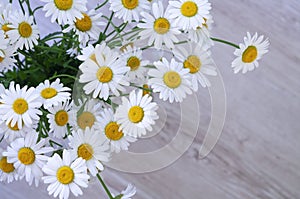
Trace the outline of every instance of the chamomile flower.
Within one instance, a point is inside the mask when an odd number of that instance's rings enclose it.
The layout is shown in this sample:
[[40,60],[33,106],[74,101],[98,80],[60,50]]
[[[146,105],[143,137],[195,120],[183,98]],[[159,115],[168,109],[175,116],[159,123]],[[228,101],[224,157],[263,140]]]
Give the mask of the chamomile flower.
[[121,199],[131,199],[136,193],[136,187],[131,184],[128,184],[128,185],[125,190],[124,189],[121,193],[122,196]]
[[168,48],[173,48],[174,46],[174,42],[178,42],[178,38],[175,36],[181,33],[180,32],[177,28],[176,29],[170,21],[170,19],[168,13],[164,9],[163,5],[161,1],[152,4],[152,9],[150,14],[146,12],[142,12],[141,14],[143,17],[142,21],[145,23],[140,23],[139,22],[138,27],[144,29],[138,34],[140,35],[142,40],[148,40],[148,44],[150,47],[153,43],[155,48],[160,49],[164,43]]
[[44,83],[40,83],[36,89],[39,94],[40,94],[40,98],[43,104],[43,107],[47,109],[52,106],[57,106],[59,103],[64,102],[70,99],[70,95],[72,95],[67,91],[71,91],[71,89],[67,87],[63,87],[63,85],[64,84],[60,83],[60,79],[56,79],[55,81],[50,84],[49,80],[45,80]]
[[169,9],[170,17],[175,26],[182,28],[183,30],[196,29],[203,26],[204,23],[205,25],[205,21],[209,16],[209,12],[211,8],[211,4],[206,0],[176,0],[174,1],[169,1]]
[[19,177],[18,173],[13,164],[14,163],[8,163],[7,161],[7,157],[2,155],[2,154],[4,150],[1,147],[0,149],[0,182],[5,182],[10,183],[15,180],[18,180],[19,178]]
[[97,40],[101,31],[101,26],[106,25],[105,23],[101,21],[101,19],[102,13],[98,13],[97,14],[95,10],[91,10],[87,13],[83,13],[83,18],[76,18],[76,20],[70,24],[68,28],[64,29],[63,32],[69,32],[72,30],[74,30],[79,40],[82,44],[85,44],[91,40]]
[[268,38],[264,40],[264,36],[259,36],[259,38],[257,33],[255,33],[253,37],[251,36],[249,32],[247,32],[247,36],[245,37],[244,38],[244,43],[239,45],[239,49],[235,50],[234,55],[238,56],[237,57],[232,63],[232,67],[234,68],[234,73],[239,73],[237,72],[242,71],[242,73],[245,73],[253,70],[259,66],[258,60],[260,60],[262,56],[268,52],[269,42]]
[[48,161],[42,170],[46,175],[42,177],[45,184],[50,184],[47,189],[49,195],[53,195],[55,197],[59,196],[60,199],[68,199],[71,191],[75,196],[82,195],[83,193],[80,187],[87,188],[88,186],[88,181],[90,177],[87,173],[87,167],[84,159],[80,158],[74,159],[76,160],[71,159],[71,155],[69,151],[63,150],[62,158],[56,153],[48,159]]
[[151,78],[147,81],[153,90],[154,93],[159,92],[159,98],[165,100],[163,101],[169,100],[170,103],[177,102],[182,102],[186,95],[192,93],[189,73],[189,69],[182,68],[182,64],[177,62],[172,58],[170,63],[166,58],[162,58],[162,61],[154,62],[156,69],[150,69],[148,74]]
[[197,29],[196,30],[192,29],[190,29],[187,31],[188,37],[191,41],[199,44],[205,50],[209,49],[210,47],[214,45],[213,41],[211,38],[210,33],[211,27],[213,23],[212,16],[208,17],[210,18],[205,19],[204,18],[205,22],[202,27],[197,27]]
[[177,45],[173,52],[175,57],[182,63],[183,63],[183,67],[189,69],[190,80],[191,80],[193,90],[196,91],[198,90],[198,82],[200,83],[202,87],[206,87],[211,85],[209,81],[205,75],[209,75],[213,76],[217,75],[215,66],[214,65],[212,58],[209,56],[211,55],[210,51],[207,51],[203,50],[202,46],[199,45],[195,43],[190,44],[189,42],[189,44]]
[[119,59],[119,55],[116,51],[112,50],[103,43],[103,44],[96,46],[94,59],[89,58],[83,63],[79,67],[82,72],[82,75],[80,75],[79,80],[80,83],[85,83],[83,89],[87,95],[92,94],[93,98],[98,97],[107,100],[111,91],[115,96],[119,96],[119,91],[125,91],[124,86],[129,86],[129,83],[125,80],[124,76],[130,69],[122,59]]
[[56,19],[60,25],[65,24],[71,23],[76,20],[76,18],[80,19],[84,17],[82,13],[86,12],[87,10],[86,6],[87,0],[40,0],[42,1],[46,3],[47,4],[43,7],[43,11],[46,11],[45,17],[47,17],[51,16],[51,22],[54,23]]
[[73,132],[72,136],[69,137],[70,142],[69,144],[72,149],[71,152],[71,156],[74,158],[80,157],[86,160],[86,164],[88,169],[92,176],[96,176],[97,173],[104,170],[104,165],[100,162],[108,162],[110,157],[109,146],[105,139],[103,134],[93,131],[90,130],[92,129],[86,128],[85,131],[79,130],[75,132]]
[[37,121],[33,121],[35,122],[29,127],[28,127],[23,124],[21,129],[18,128],[18,124],[17,123],[13,126],[12,127],[11,122],[7,124],[4,122],[1,123],[0,126],[1,131],[0,134],[4,133],[4,139],[5,139],[10,143],[16,139],[22,137],[24,137],[27,133],[35,131],[35,130],[37,126]]
[[12,70],[16,67],[15,65],[16,61],[13,57],[15,53],[14,47],[9,45],[6,49],[0,49],[0,72],[6,72]]
[[122,18],[124,22],[130,22],[133,20],[135,20],[137,22],[139,22],[140,14],[142,11],[146,11],[149,10],[149,2],[145,0],[110,0],[110,4],[111,4],[109,9],[114,12],[115,12],[115,17],[117,17],[120,19]]
[[54,148],[48,147],[44,147],[45,143],[45,139],[41,139],[38,143],[38,133],[34,132],[30,132],[23,138],[19,138],[14,141],[7,147],[7,151],[3,152],[3,155],[7,157],[7,162],[12,163],[16,169],[17,169],[21,179],[25,177],[26,181],[31,185],[34,179],[36,187],[38,185],[40,180],[43,175],[42,168],[49,157],[43,154],[47,153],[52,152]]
[[120,124],[120,130],[122,130],[125,135],[129,135],[135,137],[140,137],[146,134],[146,130],[152,131],[152,127],[151,125],[155,124],[155,120],[159,118],[156,112],[158,108],[157,104],[154,102],[152,102],[152,97],[148,95],[142,95],[142,89],[137,92],[134,90],[129,94],[129,101],[126,97],[122,97],[122,103],[117,109],[115,114],[115,118],[118,124]]
[[9,26],[11,23],[10,17],[14,15],[12,11],[12,4],[8,3],[7,2],[5,7],[3,4],[3,7],[1,11],[0,12],[0,29],[3,30],[7,38],[7,34],[6,33],[12,29]]
[[89,128],[94,131],[99,129],[99,127],[97,123],[97,119],[100,115],[102,108],[102,104],[103,104],[100,100],[94,99],[87,99],[84,103],[80,101],[78,106],[73,105],[72,109],[70,112],[70,125],[74,128],[72,129],[77,130],[79,129],[84,130],[87,128]]
[[60,103],[58,105],[51,107],[48,108],[49,114],[47,114],[48,121],[50,125],[50,132],[48,133],[53,133],[53,136],[57,138],[62,138],[66,135],[68,128],[68,126],[67,126],[70,121],[70,112],[72,105],[72,103],[69,103],[67,100],[66,102]]
[[9,123],[13,128],[17,123],[17,127],[22,130],[23,124],[28,127],[31,127],[35,119],[35,121],[39,120],[39,115],[43,114],[39,109],[42,104],[38,99],[39,95],[33,87],[28,89],[27,85],[21,89],[19,84],[16,85],[16,87],[14,82],[10,82],[9,89],[5,91],[5,93],[1,95],[0,101],[1,105],[0,108],[0,112],[2,115],[2,120],[6,122],[7,126]]
[[[95,56],[94,52],[95,48],[93,45],[89,44],[87,44],[89,45],[81,50],[81,54],[77,56],[77,59],[81,61],[84,61],[88,59],[89,58],[91,58]],[[96,60],[95,61],[96,63]]]
[[23,14],[19,11],[18,13],[17,11],[13,17],[11,17],[11,25],[7,26],[13,30],[8,31],[7,34],[10,40],[11,44],[15,45],[16,49],[20,48],[22,50],[25,46],[26,50],[33,49],[34,45],[37,45],[38,43],[37,39],[39,38],[39,32],[38,28],[36,24],[34,24],[33,17],[34,16],[29,16],[28,13]]
[[115,152],[118,153],[122,150],[128,150],[128,148],[130,144],[130,142],[135,142],[137,139],[128,135],[124,135],[124,133],[123,132],[119,130],[120,125],[116,122],[112,109],[103,109],[105,110],[101,113],[101,117],[97,120],[99,121],[100,131],[105,135],[105,139],[109,142],[110,146],[111,152]]
[[124,59],[126,63],[127,66],[130,67],[130,71],[128,71],[126,75],[127,75],[129,81],[133,83],[135,83],[141,81],[141,79],[144,79],[147,71],[147,68],[144,67],[150,62],[148,61],[143,59],[142,54],[142,50],[138,48],[134,47],[131,47],[130,45],[126,47],[121,55],[122,59]]

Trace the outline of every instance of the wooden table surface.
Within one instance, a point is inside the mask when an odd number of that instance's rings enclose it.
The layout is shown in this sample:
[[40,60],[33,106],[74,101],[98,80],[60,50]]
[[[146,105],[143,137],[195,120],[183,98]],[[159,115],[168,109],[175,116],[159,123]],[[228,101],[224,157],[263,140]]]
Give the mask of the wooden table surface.
[[[227,98],[227,112],[226,119],[222,134],[217,144],[211,153],[204,159],[199,158],[198,150],[203,140],[211,115],[209,95],[207,89],[200,89],[197,94],[199,102],[200,119],[200,127],[194,142],[186,153],[178,160],[167,168],[154,172],[142,174],[134,174],[124,173],[108,168],[103,174],[108,184],[115,193],[123,189],[129,181],[137,186],[138,193],[134,198],[149,199],[274,199],[300,199],[300,193],[300,61],[300,0],[232,0],[228,1],[218,0],[211,0],[213,7],[212,13],[214,17],[215,24],[213,30],[213,36],[230,40],[236,43],[241,42],[247,30],[253,33],[256,31],[269,37],[271,44],[269,53],[261,60],[259,68],[251,73],[234,75],[230,66],[233,59],[233,48],[216,43],[212,50],[214,60],[219,69],[224,81]],[[23,182],[18,182],[11,184],[0,184],[0,199],[28,198],[48,198],[44,185],[38,189],[28,186]],[[167,108],[172,114],[164,127],[166,134],[157,136],[142,146],[137,144],[134,149],[152,150],[169,142],[178,126],[172,121],[179,117],[179,111]],[[96,179],[88,189],[84,190],[84,194],[81,198],[106,198]]]

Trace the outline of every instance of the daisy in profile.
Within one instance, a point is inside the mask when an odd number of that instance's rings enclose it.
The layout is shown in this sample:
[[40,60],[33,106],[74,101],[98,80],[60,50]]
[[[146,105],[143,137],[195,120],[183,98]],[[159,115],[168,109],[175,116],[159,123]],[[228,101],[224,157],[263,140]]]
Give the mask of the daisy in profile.
[[86,128],[85,131],[79,130],[71,134],[74,135],[69,137],[70,142],[69,144],[72,149],[71,152],[71,157],[74,158],[80,157],[86,160],[86,164],[88,169],[92,176],[96,176],[97,173],[104,170],[104,166],[103,166],[102,162],[108,162],[110,157],[109,146],[104,137],[101,133],[98,133],[88,128]]
[[191,41],[199,44],[205,50],[209,49],[210,47],[214,45],[213,41],[211,38],[211,36],[210,31],[213,23],[212,16],[211,16],[206,19],[205,20],[204,18],[205,22],[202,27],[197,27],[197,29],[196,30],[192,29],[190,29],[187,31],[188,37]]
[[89,39],[96,41],[98,38],[101,31],[101,26],[107,25],[105,23],[101,21],[101,19],[102,13],[98,13],[97,14],[95,10],[91,10],[87,13],[83,13],[83,18],[76,18],[76,20],[71,22],[69,26],[65,29],[63,31],[64,33],[69,32],[73,29],[78,37],[80,43],[85,44],[91,40]]
[[39,32],[38,28],[36,24],[34,24],[33,17],[34,16],[29,16],[28,13],[22,14],[20,11],[15,13],[15,15],[10,18],[12,24],[7,26],[13,30],[8,31],[7,34],[10,41],[15,47],[16,49],[20,48],[22,50],[25,46],[26,50],[33,49],[34,45],[38,45]]
[[199,28],[197,27],[202,27],[205,23],[205,19],[206,19],[210,16],[209,12],[211,8],[211,4],[206,0],[176,0],[174,1],[169,1],[169,5],[168,10],[170,14],[170,17],[175,26],[179,27],[184,30],[195,29]]
[[122,150],[128,150],[128,148],[131,142],[135,142],[137,139],[128,135],[124,135],[123,131],[118,130],[120,129],[120,125],[118,124],[114,118],[114,114],[112,110],[113,109],[104,109],[104,111],[102,111],[101,116],[98,120],[99,121],[100,131],[105,135],[105,139],[109,142],[110,146],[111,152],[115,152],[118,153]]
[[147,81],[153,90],[154,93],[159,92],[159,98],[165,100],[163,101],[169,100],[170,103],[177,102],[182,102],[186,95],[187,94],[192,94],[190,78],[189,74],[190,70],[186,68],[183,68],[181,63],[178,62],[177,63],[173,57],[170,63],[166,58],[162,58],[162,61],[154,62],[156,69],[150,69],[148,74],[151,78]]
[[6,49],[0,49],[0,72],[6,72],[12,70],[17,66],[15,66],[16,60],[12,57],[15,55],[15,51],[14,47],[9,45]]
[[5,182],[10,183],[14,181],[19,179],[19,177],[18,173],[13,164],[14,163],[8,163],[7,161],[7,157],[2,155],[2,154],[4,150],[1,147],[0,150],[0,182]]
[[135,20],[137,22],[139,22],[140,14],[142,11],[146,11],[149,10],[149,6],[150,4],[148,1],[144,0],[110,0],[110,7],[109,9],[114,12],[115,12],[115,17],[116,17],[123,20],[125,22],[130,22],[133,20]]
[[47,114],[48,121],[50,125],[50,129],[49,133],[53,133],[53,136],[60,139],[64,137],[68,131],[68,126],[70,118],[70,112],[72,105],[73,104],[68,101],[65,102],[59,103],[58,105],[54,106],[48,108],[49,114]]
[[145,23],[140,23],[139,22],[138,27],[144,29],[138,34],[140,35],[142,40],[148,40],[148,46],[151,46],[153,43],[155,48],[160,49],[163,45],[163,44],[167,46],[168,48],[172,48],[174,47],[174,43],[179,41],[176,35],[180,34],[180,31],[176,28],[173,25],[170,20],[169,14],[164,9],[163,5],[161,1],[159,1],[152,4],[152,6],[151,15],[147,12],[142,12],[141,14],[143,17],[142,21]]
[[95,55],[94,53],[95,47],[93,45],[89,44],[87,44],[89,45],[85,47],[81,50],[81,54],[77,56],[77,59],[81,61],[85,61],[89,58],[96,61],[95,59]]
[[47,109],[52,106],[57,106],[59,103],[64,102],[70,99],[71,94],[67,91],[71,91],[71,89],[67,87],[64,87],[62,83],[60,83],[60,79],[56,79],[55,81],[50,84],[49,80],[45,80],[44,83],[41,83],[37,86],[36,91],[40,94],[40,98],[43,104],[43,106],[46,110]]
[[126,199],[132,199],[132,198],[136,193],[136,187],[131,184],[128,184],[128,185],[125,190],[122,191],[121,194],[120,194],[115,198]]
[[216,76],[217,74],[212,58],[209,56],[211,55],[210,51],[205,51],[199,44],[193,43],[189,43],[185,44],[177,45],[173,52],[175,57],[182,63],[183,63],[183,67],[189,69],[190,78],[192,85],[193,90],[196,91],[198,90],[198,82],[202,87],[206,87],[211,85],[209,81],[206,76],[207,75]]
[[69,199],[70,191],[76,196],[82,195],[83,193],[80,187],[87,188],[88,186],[88,181],[90,177],[87,173],[87,167],[84,159],[80,158],[74,159],[76,160],[71,159],[71,155],[70,152],[64,149],[63,151],[62,158],[56,153],[48,159],[48,161],[42,170],[46,175],[41,178],[45,184],[49,184],[47,190],[49,194],[55,197],[59,196],[60,199]]
[[141,79],[144,79],[147,71],[147,69],[145,66],[150,62],[148,61],[143,59],[142,54],[142,50],[138,48],[128,45],[124,50],[121,56],[125,61],[127,66],[130,67],[130,71],[127,72],[127,76],[129,81],[133,83],[135,83],[141,81]]
[[258,60],[260,60],[262,56],[268,52],[269,42],[268,38],[264,40],[264,36],[259,36],[259,38],[257,33],[255,33],[253,37],[251,36],[249,32],[247,32],[247,36],[245,37],[244,38],[244,43],[239,45],[240,48],[235,50],[234,55],[238,56],[237,57],[232,63],[232,67],[234,68],[234,73],[239,73],[237,72],[242,71],[242,73],[245,73],[249,71],[252,71],[259,66]]
[[96,46],[94,54],[95,54],[95,59],[88,59],[83,63],[79,67],[82,72],[79,78],[79,83],[85,83],[83,89],[87,95],[92,94],[93,98],[98,97],[102,99],[107,100],[111,91],[115,96],[119,96],[119,90],[124,92],[125,90],[122,86],[129,86],[129,84],[124,77],[124,76],[130,69],[122,59],[119,59],[119,53],[111,49],[104,43]]
[[134,90],[129,94],[129,101],[126,97],[122,97],[122,103],[117,109],[115,114],[115,118],[118,124],[120,124],[120,129],[126,135],[132,136],[136,138],[146,134],[146,130],[152,131],[152,126],[150,126],[155,124],[155,120],[159,118],[156,112],[158,108],[157,104],[154,102],[152,102],[152,97],[148,95],[142,95],[142,89],[137,92]]
[[100,129],[97,123],[97,119],[100,115],[102,108],[103,103],[99,100],[95,99],[87,99],[83,102],[80,101],[78,106],[74,105],[73,106],[71,111],[70,112],[70,124],[76,132],[79,128],[80,129],[84,131],[87,128],[89,128],[93,131]]
[[1,95],[0,101],[1,105],[0,108],[0,112],[2,115],[2,119],[7,125],[10,124],[12,128],[17,124],[18,129],[22,129],[23,125],[28,126],[26,127],[31,127],[34,122],[35,121],[39,120],[39,116],[43,113],[37,108],[40,108],[42,104],[39,99],[39,95],[33,87],[28,89],[27,85],[21,89],[19,84],[16,85],[16,87],[14,82],[10,82],[9,89],[5,91],[5,93]]
[[54,23],[56,19],[58,23],[58,24],[63,25],[61,24],[66,24],[71,23],[77,19],[75,18],[79,19],[83,18],[83,13],[87,11],[87,7],[86,6],[87,0],[40,0],[42,1],[46,3],[47,4],[43,7],[43,11],[46,11],[45,17],[47,17],[51,16],[51,22]]
[[37,187],[40,180],[43,175],[42,168],[46,162],[48,158],[45,154],[53,151],[53,148],[49,147],[44,147],[45,143],[45,139],[41,139],[38,143],[38,133],[33,131],[27,134],[24,138],[19,138],[14,141],[7,147],[7,151],[3,152],[3,155],[7,157],[7,163],[13,163],[15,169],[17,169],[21,179],[25,176],[26,181],[31,185],[34,180]]
[[7,2],[5,4],[6,6],[3,5],[3,8],[0,9],[0,29],[3,30],[7,38],[7,34],[6,33],[11,30],[13,29],[8,26],[11,24],[10,17],[14,15],[12,11],[12,4],[11,4]]

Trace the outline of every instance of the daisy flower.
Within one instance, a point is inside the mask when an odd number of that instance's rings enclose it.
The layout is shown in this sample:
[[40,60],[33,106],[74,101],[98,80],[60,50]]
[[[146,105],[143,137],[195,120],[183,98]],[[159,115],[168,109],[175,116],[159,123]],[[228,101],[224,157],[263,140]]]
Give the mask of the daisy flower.
[[22,50],[25,46],[26,50],[33,49],[34,45],[37,45],[38,43],[37,39],[39,38],[39,31],[37,25],[35,25],[33,20],[33,16],[29,16],[28,13],[22,14],[20,11],[15,13],[15,15],[10,18],[12,24],[7,26],[13,30],[8,31],[7,34],[10,40],[11,44],[15,45],[16,49],[20,48]]
[[54,23],[56,19],[57,20],[59,25],[71,23],[76,20],[76,18],[80,19],[84,17],[82,13],[86,12],[87,10],[86,6],[87,0],[40,0],[42,1],[46,3],[47,4],[43,7],[43,11],[46,11],[45,17],[47,17],[51,16],[51,22]]
[[124,92],[125,90],[121,85],[129,86],[129,83],[125,80],[124,76],[130,69],[122,59],[119,59],[119,54],[115,51],[112,50],[103,43],[103,44],[96,46],[95,51],[95,60],[91,59],[87,59],[84,63],[82,63],[79,67],[82,72],[82,75],[80,75],[79,80],[80,83],[85,83],[83,89],[87,95],[92,94],[93,98],[99,97],[105,100],[107,100],[111,91],[115,96],[119,96],[119,90]]
[[98,119],[101,132],[103,132],[105,136],[105,139],[109,142],[110,146],[111,152],[115,152],[118,153],[122,150],[128,150],[128,148],[130,144],[130,142],[135,142],[137,139],[128,135],[124,135],[123,131],[118,130],[120,129],[120,125],[118,124],[114,118],[114,114],[112,110],[113,109],[103,109],[105,110],[101,113],[101,117]]
[[132,136],[136,138],[146,134],[146,130],[152,131],[151,125],[155,124],[155,120],[159,118],[156,112],[158,108],[157,104],[154,102],[152,102],[152,97],[148,95],[142,95],[142,90],[140,90],[136,93],[134,89],[129,96],[129,101],[126,97],[122,97],[122,103],[117,109],[115,114],[115,118],[117,122],[120,126],[119,130],[122,130],[126,136],[127,135]]
[[210,18],[205,19],[204,18],[205,22],[202,27],[197,27],[197,29],[196,30],[192,29],[190,29],[187,31],[188,37],[191,41],[199,44],[205,50],[209,49],[210,47],[214,45],[214,43],[212,39],[211,38],[210,33],[211,27],[213,23],[212,16],[208,17]]
[[93,45],[89,44],[87,44],[89,45],[81,50],[81,54],[77,56],[77,58],[78,60],[83,61],[87,60],[89,58],[95,61],[96,62],[95,56],[94,52],[95,48]]
[[121,55],[122,59],[126,60],[125,61],[127,66],[130,67],[130,71],[128,71],[126,75],[127,75],[129,81],[133,83],[139,82],[140,80],[145,78],[145,75],[147,71],[147,68],[144,67],[150,62],[146,60],[143,60],[142,54],[142,50],[138,48],[128,45],[124,50],[124,51]]
[[24,137],[26,134],[27,133],[35,131],[35,130],[37,127],[37,121],[34,121],[34,125],[33,123],[30,127],[28,127],[23,124],[21,129],[18,128],[18,124],[17,123],[13,126],[12,127],[11,122],[7,124],[4,122],[1,123],[0,127],[1,131],[0,134],[4,134],[4,139],[6,139],[9,143],[13,141],[17,138]]
[[16,61],[13,57],[15,53],[15,51],[14,47],[9,45],[6,49],[0,49],[0,72],[6,72],[10,70],[12,70],[16,67],[15,65]]
[[6,6],[3,5],[3,7],[0,12],[0,29],[4,31],[4,32],[7,37],[7,34],[6,33],[12,29],[7,25],[9,25],[11,24],[10,18],[13,14],[14,15],[12,11],[12,4],[11,4],[7,2],[6,1]]
[[86,128],[85,131],[79,130],[77,132],[73,132],[72,135],[74,136],[69,136],[70,143],[69,144],[72,149],[71,152],[71,157],[75,158],[80,157],[86,160],[86,164],[88,169],[92,176],[96,176],[97,173],[104,170],[104,165],[100,162],[108,162],[110,157],[109,146],[106,140],[102,134],[92,131],[88,128]]
[[211,4],[206,0],[177,0],[173,1],[169,1],[169,9],[170,17],[175,26],[182,28],[183,30],[196,29],[199,27],[202,27],[205,23],[205,19],[206,19],[210,16],[209,12],[211,8]]
[[235,50],[234,55],[238,56],[237,57],[232,63],[232,67],[234,68],[234,73],[239,73],[237,72],[242,71],[242,73],[245,73],[253,70],[259,66],[258,60],[260,60],[262,56],[268,52],[269,42],[268,38],[264,40],[264,36],[263,35],[258,37],[258,33],[255,33],[253,37],[251,36],[249,32],[247,32],[247,36],[245,37],[244,38],[244,43],[239,45],[240,48]]
[[189,69],[190,78],[192,85],[193,90],[196,91],[198,90],[198,82],[200,83],[202,87],[206,87],[211,85],[209,81],[205,75],[217,76],[215,75],[217,75],[212,58],[209,56],[211,55],[210,51],[206,51],[199,45],[195,43],[190,44],[190,43],[187,44],[179,45],[175,48],[173,52],[175,57],[182,63],[183,63],[183,67]]
[[56,79],[55,82],[53,82],[50,84],[49,80],[45,80],[44,83],[40,83],[37,87],[36,89],[39,94],[40,94],[40,98],[43,104],[43,106],[46,110],[47,109],[52,106],[57,106],[59,103],[64,102],[70,99],[71,94],[67,91],[71,91],[71,89],[67,87],[63,87],[63,85],[64,84],[60,83],[60,79]]
[[50,184],[47,189],[49,195],[53,195],[55,197],[59,196],[60,199],[69,199],[70,190],[75,196],[82,195],[83,193],[80,187],[87,188],[88,186],[88,181],[90,177],[87,173],[87,167],[85,162],[82,158],[78,158],[74,160],[71,159],[71,155],[69,151],[63,150],[62,158],[56,153],[48,159],[48,161],[42,170],[46,175],[42,178],[45,184]]
[[37,108],[40,108],[42,104],[38,99],[39,95],[33,87],[32,87],[27,90],[27,86],[20,88],[20,86],[18,83],[15,87],[15,82],[11,82],[8,90],[6,90],[4,94],[2,94],[0,99],[0,103],[2,103],[0,107],[0,114],[2,114],[2,120],[6,122],[7,126],[9,123],[13,128],[17,123],[17,127],[22,130],[23,124],[28,127],[32,125],[34,120],[39,120],[39,116],[43,113]]
[[152,4],[152,9],[150,14],[146,12],[142,12],[141,14],[143,17],[142,21],[145,23],[140,23],[139,22],[138,27],[144,29],[138,34],[140,35],[142,40],[148,40],[148,46],[151,46],[153,43],[155,48],[160,49],[164,43],[168,48],[173,48],[174,46],[174,42],[178,42],[176,35],[180,34],[180,31],[176,28],[173,25],[170,21],[170,18],[168,12],[165,12],[164,9],[163,5],[161,1],[157,2],[159,3],[156,2]]
[[172,58],[170,63],[166,58],[162,58],[162,61],[154,62],[156,69],[150,69],[148,73],[151,78],[147,81],[153,90],[154,93],[159,92],[159,98],[165,100],[163,101],[169,100],[170,103],[173,103],[174,99],[177,102],[182,102],[186,95],[192,93],[191,87],[190,76],[188,75],[190,70],[183,68],[181,64],[177,62]]
[[5,182],[10,183],[14,181],[19,179],[19,175],[18,175],[17,171],[14,166],[13,163],[8,163],[7,161],[7,157],[2,155],[2,154],[4,150],[1,147],[0,149],[0,182]]
[[72,109],[70,113],[70,124],[73,128],[75,130],[82,129],[80,130],[85,130],[87,127],[94,131],[99,129],[99,127],[97,123],[97,119],[100,115],[102,108],[102,103],[100,100],[94,99],[87,99],[84,103],[80,101],[78,106],[73,105]]
[[110,7],[109,9],[114,12],[115,12],[115,17],[119,18],[120,19],[122,18],[124,22],[130,22],[133,20],[135,20],[137,22],[139,22],[139,14],[143,11],[149,10],[149,2],[145,0],[110,0]]
[[83,18],[76,18],[76,20],[69,25],[69,27],[63,30],[64,33],[69,32],[73,29],[78,37],[80,43],[85,44],[91,39],[93,40],[97,40],[101,31],[101,26],[106,25],[105,23],[101,21],[101,19],[102,13],[98,13],[97,14],[95,10],[91,10],[87,13],[83,13]]
[[49,157],[43,154],[54,151],[52,147],[44,147],[45,143],[45,139],[41,139],[38,143],[38,133],[34,132],[30,132],[23,138],[19,138],[14,141],[7,147],[7,151],[3,152],[3,155],[7,157],[7,163],[13,163],[15,169],[17,169],[21,179],[25,176],[26,181],[31,185],[34,179],[35,181],[35,185],[38,186],[40,180],[43,175],[42,168]]
[[125,190],[122,191],[120,195],[119,193],[118,197],[117,195],[116,198],[125,199],[131,199],[136,193],[136,187],[131,184],[128,184],[128,185]]
[[66,134],[68,131],[68,126],[67,126],[70,121],[70,112],[72,105],[72,103],[69,103],[67,100],[66,102],[60,103],[58,105],[51,107],[49,107],[48,112],[49,110],[49,114],[47,114],[48,121],[50,125],[50,129],[49,133],[53,133],[54,137],[59,138],[63,138]]

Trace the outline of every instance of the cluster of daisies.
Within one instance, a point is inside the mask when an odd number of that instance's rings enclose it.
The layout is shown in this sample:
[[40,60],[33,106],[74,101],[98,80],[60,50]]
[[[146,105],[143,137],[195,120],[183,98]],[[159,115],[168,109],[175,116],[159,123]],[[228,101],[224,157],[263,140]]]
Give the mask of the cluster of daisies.
[[[42,9],[51,22],[61,26],[61,37],[52,38],[63,38],[65,33],[70,33],[76,41],[72,49],[65,49],[65,53],[70,54],[70,58],[75,59],[81,63],[74,67],[78,74],[75,78],[73,91],[80,92],[71,97],[72,89],[64,85],[62,79],[49,78],[33,87],[13,82],[0,82],[0,145],[0,180],[9,183],[15,180],[25,179],[30,185],[34,183],[37,187],[41,181],[48,184],[48,192],[55,197],[67,199],[71,191],[75,197],[82,194],[82,188],[86,188],[91,177],[99,177],[99,172],[104,170],[104,163],[109,161],[113,154],[128,149],[131,143],[135,142],[150,131],[158,118],[158,104],[153,100],[156,96],[163,101],[182,102],[188,95],[198,91],[199,87],[210,87],[209,76],[217,76],[217,70],[211,56],[210,48],[214,45],[213,40],[227,43],[223,40],[211,38],[210,31],[214,22],[210,13],[211,5],[207,0],[172,0],[168,1],[156,0],[107,0],[97,4],[93,9],[87,10],[87,0],[41,0],[42,7],[31,8],[28,0],[20,1],[21,6],[26,2],[27,9],[16,9],[6,0],[0,0],[0,75],[13,70],[17,73],[21,68],[18,64],[32,53],[40,43],[39,32],[34,15],[35,10]],[[232,65],[235,73],[253,71],[258,65],[258,61],[268,51],[269,41],[256,33],[252,36],[249,32],[241,45],[233,45],[237,48],[233,54],[237,56]],[[115,198],[130,199],[137,190],[131,184]]]

